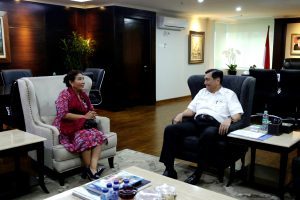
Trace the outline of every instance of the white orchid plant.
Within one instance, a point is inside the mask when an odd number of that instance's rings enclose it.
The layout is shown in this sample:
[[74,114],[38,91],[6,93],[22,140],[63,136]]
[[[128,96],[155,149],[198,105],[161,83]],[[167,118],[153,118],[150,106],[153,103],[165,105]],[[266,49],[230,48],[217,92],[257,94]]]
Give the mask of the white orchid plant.
[[232,48],[230,48],[224,51],[223,52],[223,53],[227,60],[228,64],[225,64],[228,66],[229,70],[234,71],[236,71],[237,66],[236,61],[237,55],[241,54],[240,53],[240,51],[236,49]]

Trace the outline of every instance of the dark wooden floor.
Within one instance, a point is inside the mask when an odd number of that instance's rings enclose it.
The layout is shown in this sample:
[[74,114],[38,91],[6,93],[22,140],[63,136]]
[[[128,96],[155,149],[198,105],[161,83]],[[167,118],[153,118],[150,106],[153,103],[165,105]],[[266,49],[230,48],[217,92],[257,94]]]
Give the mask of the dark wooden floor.
[[[118,137],[118,144],[117,149],[120,150],[127,148],[138,151],[157,156],[159,157],[163,139],[163,132],[166,125],[170,124],[172,118],[178,113],[186,108],[191,99],[190,97],[177,98],[179,99],[163,101],[158,103],[154,106],[140,106],[129,108],[123,111],[114,112],[98,109],[97,111],[99,115],[106,116],[111,119],[111,130],[117,133]],[[277,168],[279,167],[279,154],[269,152],[265,151],[257,150],[256,163]],[[289,155],[289,162],[291,162],[291,158],[296,156],[295,151]]]
[[111,120],[111,131],[116,132],[118,136],[118,144],[117,149],[120,150],[127,148],[149,154],[159,156],[161,148],[163,139],[163,132],[166,125],[170,124],[171,120],[176,114],[180,112],[186,108],[191,98],[189,97],[184,97],[182,98],[166,101],[162,101],[153,106],[140,106],[129,108],[125,110],[117,112],[112,112],[104,110],[97,109],[98,114],[102,116],[108,116]]

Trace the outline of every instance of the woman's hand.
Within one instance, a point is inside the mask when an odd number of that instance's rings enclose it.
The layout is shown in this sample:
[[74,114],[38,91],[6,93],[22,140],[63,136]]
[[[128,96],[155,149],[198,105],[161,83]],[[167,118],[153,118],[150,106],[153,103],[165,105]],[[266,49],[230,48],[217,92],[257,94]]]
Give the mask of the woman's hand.
[[90,111],[88,112],[84,115],[86,119],[95,119],[97,115],[98,114],[94,111]]

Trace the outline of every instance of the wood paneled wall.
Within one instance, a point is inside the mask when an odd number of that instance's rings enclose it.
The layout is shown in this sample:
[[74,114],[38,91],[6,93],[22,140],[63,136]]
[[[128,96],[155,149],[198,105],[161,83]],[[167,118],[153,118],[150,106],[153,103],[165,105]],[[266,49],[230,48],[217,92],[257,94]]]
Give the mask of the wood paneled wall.
[[96,43],[96,48],[95,55],[92,62],[94,65],[94,67],[98,67],[105,68],[107,74],[109,70],[110,70],[114,61],[114,55],[113,55],[115,42],[114,44],[115,32],[113,8],[109,7],[104,10],[97,8],[90,9],[86,10],[86,21],[85,25],[86,31],[85,33],[87,38],[95,39]]
[[39,67],[44,64],[45,54],[45,48],[43,44],[45,44],[45,7],[39,4],[15,2],[13,1],[0,1],[0,10],[7,12],[9,27],[10,42],[11,54],[11,63],[5,65],[1,64],[1,69],[6,68],[30,68],[35,73],[42,73],[45,71]]
[[42,4],[23,1],[17,2],[10,0],[5,0],[0,2],[0,10],[8,12],[8,19],[10,35],[10,44],[11,48],[12,62],[8,64],[0,64],[0,69],[8,69],[27,68],[31,69],[34,75],[51,75],[54,71],[57,74],[65,73],[66,71],[63,65],[63,56],[60,47],[61,40],[69,35],[74,31],[88,38],[96,40],[96,50],[94,58],[92,61],[93,66],[105,67],[109,71],[113,62],[114,58],[112,54],[114,46],[114,19],[113,17],[114,11],[111,7],[104,10],[97,8],[87,10],[75,8],[68,8],[61,6]]
[[65,71],[62,65],[63,62],[59,47],[61,39],[72,33],[73,30],[85,35],[85,11],[81,9],[67,8],[59,6],[20,1],[22,2],[16,2],[12,0],[5,0],[0,2],[0,11],[6,11],[8,16],[11,53],[12,61],[8,64],[0,64],[0,69],[10,69],[25,68],[31,69],[34,75],[49,75],[54,72],[61,73]]
[[45,28],[46,32],[45,34],[46,42],[45,47],[46,45],[47,54],[46,61],[47,71],[50,75],[54,72],[57,74],[62,74],[66,72],[66,70],[63,65],[63,53],[60,48],[61,44],[61,40],[69,35],[74,31],[84,36],[85,36],[85,17],[84,15],[85,11],[81,9],[71,8],[67,8],[60,6],[49,6],[45,14],[45,23],[46,27]]

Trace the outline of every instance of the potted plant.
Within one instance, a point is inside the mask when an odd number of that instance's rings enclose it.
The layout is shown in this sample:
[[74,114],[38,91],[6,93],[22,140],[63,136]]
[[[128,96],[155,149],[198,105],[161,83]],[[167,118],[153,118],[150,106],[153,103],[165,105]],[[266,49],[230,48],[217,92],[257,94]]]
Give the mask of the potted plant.
[[249,69],[256,69],[256,65],[255,64],[251,66],[250,67]]
[[228,75],[236,75],[237,71],[237,69],[236,71],[237,65],[235,64],[227,64],[228,68]]
[[237,55],[240,54],[240,51],[236,49],[232,48],[230,48],[226,50],[222,53],[225,55],[228,64],[226,64],[228,68],[228,74],[231,75],[236,75],[237,71],[237,67],[236,60]]
[[90,64],[90,58],[93,54],[95,50],[94,48],[95,44],[95,41],[90,39],[86,39],[82,37],[82,36],[75,32],[72,32],[72,36],[71,34],[68,38],[61,39],[61,48],[64,53],[64,64],[67,70],[74,69],[82,70],[89,66]]

